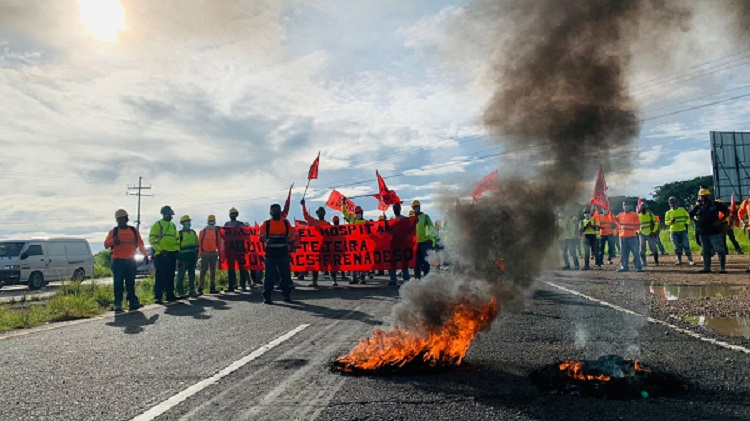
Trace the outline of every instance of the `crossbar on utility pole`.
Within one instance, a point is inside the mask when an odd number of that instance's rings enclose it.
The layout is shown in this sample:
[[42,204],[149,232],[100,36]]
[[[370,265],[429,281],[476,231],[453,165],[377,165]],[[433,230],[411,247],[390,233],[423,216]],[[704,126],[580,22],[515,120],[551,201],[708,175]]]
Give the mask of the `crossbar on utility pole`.
[[[137,209],[136,229],[140,229],[141,217],[141,197],[153,197],[153,194],[147,195],[142,193],[143,190],[149,190],[152,188],[151,185],[147,186],[142,186],[142,177],[139,176],[139,181],[137,186],[133,185],[133,186],[129,185],[126,194],[130,196],[138,196]],[[137,193],[130,193],[131,190],[137,190]]]

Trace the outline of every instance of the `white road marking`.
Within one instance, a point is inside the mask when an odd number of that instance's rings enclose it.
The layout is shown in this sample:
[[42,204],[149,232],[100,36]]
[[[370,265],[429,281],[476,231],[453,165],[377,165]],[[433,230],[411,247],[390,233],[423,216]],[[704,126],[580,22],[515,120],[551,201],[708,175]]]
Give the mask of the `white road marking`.
[[640,314],[633,311],[587,295],[579,292],[556,284],[548,281],[541,281],[553,287],[563,291],[586,299],[625,313],[646,318],[649,322],[662,325],[684,334],[703,341],[732,350],[750,354],[750,349],[742,346],[730,344],[726,342],[706,337],[692,331],[671,324],[664,321]]
[[286,341],[310,326],[309,324],[303,324],[255,350],[250,354],[234,362],[214,375],[195,384],[180,392],[140,415],[136,416],[132,421],[150,421],[163,414],[182,402],[237,370],[252,361],[260,357],[267,352]]

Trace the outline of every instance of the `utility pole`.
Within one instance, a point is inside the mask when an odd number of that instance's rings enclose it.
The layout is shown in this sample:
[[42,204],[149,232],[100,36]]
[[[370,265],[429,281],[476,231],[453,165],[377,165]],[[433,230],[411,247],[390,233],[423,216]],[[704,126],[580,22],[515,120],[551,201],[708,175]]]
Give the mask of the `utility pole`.
[[[139,176],[139,181],[137,186],[133,185],[134,186],[128,185],[128,192],[126,192],[126,195],[133,196],[138,196],[137,209],[136,229],[140,229],[141,217],[141,197],[145,196],[146,197],[153,197],[153,194],[149,195],[143,194],[141,190],[149,190],[152,188],[151,185],[147,186],[142,186],[142,177]],[[131,190],[136,191],[137,189],[137,193],[130,193]]]

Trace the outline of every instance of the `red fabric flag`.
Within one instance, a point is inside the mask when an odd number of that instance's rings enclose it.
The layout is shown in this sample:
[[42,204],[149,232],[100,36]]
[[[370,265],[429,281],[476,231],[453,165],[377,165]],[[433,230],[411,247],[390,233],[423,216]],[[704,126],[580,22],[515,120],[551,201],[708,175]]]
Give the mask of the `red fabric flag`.
[[638,198],[637,205],[637,209],[635,209],[639,212],[641,204],[645,201],[641,198]]
[[496,170],[491,173],[482,179],[475,187],[472,194],[473,200],[477,201],[485,192],[498,189],[500,180],[498,171]]
[[282,211],[282,219],[286,219],[288,215],[290,209],[290,205],[292,189],[294,185],[294,183],[292,183],[289,190],[288,195]]
[[320,152],[312,164],[309,170],[308,175],[308,180],[318,179],[318,172],[319,166]]
[[[325,205],[330,208],[341,212],[344,197],[341,193],[336,190],[333,190],[330,195],[328,200]],[[355,205],[352,201],[347,199],[346,202],[346,206],[347,210],[350,214],[354,214]]]
[[590,201],[590,204],[597,205],[607,210],[611,210],[610,209],[609,201],[606,192],[608,188],[606,183],[602,169],[600,168],[595,185],[593,195]]
[[379,194],[373,196],[379,201],[378,205],[378,209],[382,211],[386,211],[392,205],[396,203],[401,203],[401,199],[397,196],[396,192],[388,189],[382,177],[376,169],[376,174],[379,186]]

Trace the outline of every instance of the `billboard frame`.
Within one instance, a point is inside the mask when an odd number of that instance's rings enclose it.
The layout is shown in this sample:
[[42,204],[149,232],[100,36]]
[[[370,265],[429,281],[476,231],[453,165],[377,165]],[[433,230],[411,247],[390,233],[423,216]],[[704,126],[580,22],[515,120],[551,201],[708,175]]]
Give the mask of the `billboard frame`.
[[714,198],[723,200],[728,204],[733,194],[739,202],[747,198],[750,187],[750,132],[728,132],[710,131],[710,138],[712,169],[714,188]]

